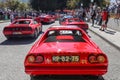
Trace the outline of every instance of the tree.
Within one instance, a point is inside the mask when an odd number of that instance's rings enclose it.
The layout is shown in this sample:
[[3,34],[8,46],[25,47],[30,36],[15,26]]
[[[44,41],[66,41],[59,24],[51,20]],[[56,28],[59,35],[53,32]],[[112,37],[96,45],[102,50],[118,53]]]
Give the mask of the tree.
[[66,5],[67,0],[30,0],[31,7],[34,9],[40,11],[38,10],[47,11],[53,11],[57,9],[63,9]]
[[18,7],[18,10],[23,11],[27,11],[25,10],[29,8],[29,7],[27,3],[20,3]]
[[69,9],[73,9],[77,7],[80,1],[81,0],[68,0],[67,2],[67,6]]
[[20,3],[20,1],[16,0],[6,0],[6,4],[5,2],[7,8],[11,9],[9,10],[15,11],[18,7]]
[[0,8],[4,8],[5,6],[4,2],[0,2]]

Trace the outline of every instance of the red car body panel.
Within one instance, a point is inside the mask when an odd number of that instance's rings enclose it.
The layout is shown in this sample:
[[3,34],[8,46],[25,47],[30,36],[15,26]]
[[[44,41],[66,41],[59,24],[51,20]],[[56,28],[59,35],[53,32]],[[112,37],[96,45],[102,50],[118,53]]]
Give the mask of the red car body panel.
[[69,19],[64,20],[66,21],[61,22],[61,25],[75,25],[79,27],[85,31],[89,30],[87,29],[89,28],[87,23],[81,20],[78,19],[80,18],[71,18]]
[[[9,25],[4,27],[3,32],[3,34],[7,37],[18,37],[22,36],[20,37],[25,36],[33,36],[33,35],[35,31],[35,29],[39,29],[38,30],[43,26],[41,25],[43,24],[39,23],[34,24],[34,20],[32,19],[18,19],[16,20]],[[25,22],[26,20],[26,23],[16,23],[19,22]],[[27,24],[27,22],[28,22],[28,23]]]
[[[69,26],[65,26],[55,27],[49,28],[35,44],[34,44],[29,52],[26,57],[24,62],[25,72],[30,75],[98,75],[96,76],[106,74],[108,66],[108,61],[107,57],[102,51],[88,36],[83,30],[77,27],[70,27],[70,24]],[[78,41],[74,41],[70,42],[68,41],[64,42],[60,42],[59,40],[63,40],[64,38],[67,40],[73,40],[71,39],[75,38],[70,35],[63,35],[55,36],[55,40],[56,39],[58,40],[56,41],[55,42],[53,37],[52,40],[54,41],[49,41],[48,38],[48,33],[51,31],[60,31],[63,30],[77,30],[81,32],[82,34],[82,39],[84,40]],[[97,62],[91,63],[90,60],[91,62],[90,56],[93,55],[97,57],[98,60],[98,56],[101,57],[101,56],[103,57],[99,60],[103,59],[104,61],[105,62],[100,63],[95,60]],[[29,62],[29,60],[35,61],[37,62]],[[38,62],[41,61],[43,62]],[[32,59],[31,57],[32,55]],[[68,57],[68,61],[67,59]],[[104,56],[104,59],[103,58]],[[40,61],[37,61],[38,60]]]

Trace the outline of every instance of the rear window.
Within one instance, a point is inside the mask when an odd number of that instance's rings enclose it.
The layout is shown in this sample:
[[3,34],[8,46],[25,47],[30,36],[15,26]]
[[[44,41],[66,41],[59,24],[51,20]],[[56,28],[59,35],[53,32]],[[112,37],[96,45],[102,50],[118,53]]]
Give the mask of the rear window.
[[55,30],[53,31],[49,31],[47,35],[47,40],[46,38],[45,42],[57,42],[55,41],[60,42],[84,42],[85,41],[82,37],[82,35],[80,31],[78,30]]
[[30,24],[30,21],[28,20],[23,20],[19,21],[16,21],[12,24]]

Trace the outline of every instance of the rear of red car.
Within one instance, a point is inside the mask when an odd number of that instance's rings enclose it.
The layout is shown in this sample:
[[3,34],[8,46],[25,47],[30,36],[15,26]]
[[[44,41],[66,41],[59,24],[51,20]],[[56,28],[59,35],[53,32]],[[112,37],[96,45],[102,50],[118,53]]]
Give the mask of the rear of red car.
[[16,26],[12,25],[7,27],[6,26],[3,30],[3,33],[7,38],[12,37],[21,37],[28,36],[32,36],[33,33],[34,35],[34,30],[32,29],[33,28],[28,25],[18,25]]
[[87,23],[83,22],[68,22],[70,23],[66,23],[66,25],[75,25],[82,29],[83,29],[86,33],[88,29],[89,28]]
[[41,22],[44,23],[51,23],[55,21],[55,18],[49,15],[45,15],[40,17],[41,18]]
[[[63,50],[59,48],[60,49],[54,49],[56,48],[49,50],[51,49],[46,48],[47,52],[42,52],[40,50],[44,51],[43,47],[41,50],[39,47],[39,50],[34,50],[36,51],[40,51],[39,53],[29,53],[26,58],[25,61],[25,72],[30,75],[95,75],[99,76],[97,75],[102,75],[106,73],[107,71],[108,61],[106,55],[102,53],[88,52],[84,52],[84,49],[81,53],[80,50],[75,50],[79,52],[74,52],[75,49],[73,48],[74,49],[69,49]],[[44,48],[48,46],[54,47],[54,46],[50,44],[43,45],[44,47]],[[63,45],[62,43],[61,45]],[[68,46],[70,46],[69,44]],[[76,47],[77,49],[77,46]]]
[[[46,31],[38,42],[34,45],[33,46],[26,57],[24,63],[25,68],[25,72],[30,75],[93,75],[97,76],[105,74],[107,71],[108,65],[108,61],[107,57],[100,49],[96,44],[91,41],[85,32],[81,29],[75,26],[63,26],[63,28],[56,27],[52,28],[52,26],[49,31]],[[53,29],[55,28],[56,30]]]

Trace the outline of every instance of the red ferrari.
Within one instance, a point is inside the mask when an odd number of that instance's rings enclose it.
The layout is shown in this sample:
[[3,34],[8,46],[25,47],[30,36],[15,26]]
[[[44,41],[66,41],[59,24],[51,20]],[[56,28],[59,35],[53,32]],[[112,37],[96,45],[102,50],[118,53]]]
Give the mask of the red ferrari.
[[48,29],[37,42],[33,46],[27,55],[24,62],[25,72],[30,75],[32,76],[41,75],[88,75],[99,76],[104,74],[107,72],[108,64],[108,60],[106,54],[104,54],[101,50],[88,36],[84,31],[76,26],[68,25],[70,26],[53,26]]
[[89,28],[87,23],[82,20],[81,20],[78,18],[67,18],[69,19],[65,19],[65,20],[61,22],[61,25],[76,25],[81,28],[82,28],[86,33],[88,29]]
[[55,22],[55,17],[51,15],[47,15],[45,14],[46,15],[41,15],[40,18],[41,22],[44,23],[50,23]]
[[7,39],[11,38],[12,37],[28,37],[26,36],[37,38],[40,32],[42,32],[42,24],[37,22],[38,21],[36,21],[32,19],[18,19],[14,21],[9,25],[4,27],[3,32],[3,33]]

